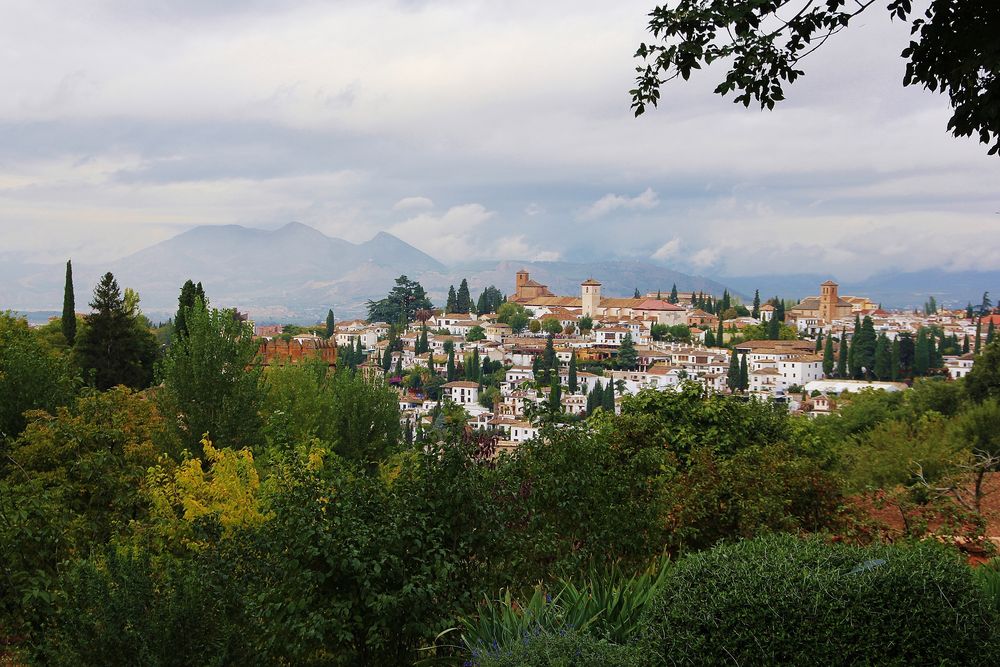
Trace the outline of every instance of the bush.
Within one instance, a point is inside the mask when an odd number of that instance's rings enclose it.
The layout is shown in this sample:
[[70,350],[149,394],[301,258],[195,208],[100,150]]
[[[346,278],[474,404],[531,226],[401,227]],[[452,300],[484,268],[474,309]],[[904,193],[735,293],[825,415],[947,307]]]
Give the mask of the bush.
[[674,664],[997,664],[996,648],[991,647],[993,617],[971,572],[956,555],[940,545],[854,547],[828,544],[818,539],[803,540],[790,536],[773,536],[721,547],[685,558],[673,568],[661,595],[649,605],[642,642],[648,652]]
[[524,636],[522,641],[508,647],[498,647],[475,654],[473,663],[481,667],[625,667],[650,664],[641,658],[636,645],[619,645],[582,633],[581,632],[541,632]]

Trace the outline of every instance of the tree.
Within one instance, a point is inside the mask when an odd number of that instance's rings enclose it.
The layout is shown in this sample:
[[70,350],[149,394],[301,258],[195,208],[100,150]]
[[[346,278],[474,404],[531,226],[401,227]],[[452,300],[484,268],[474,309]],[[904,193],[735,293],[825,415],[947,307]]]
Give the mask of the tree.
[[582,333],[588,333],[592,330],[594,325],[593,320],[590,316],[583,316],[578,319],[577,326]]
[[913,372],[915,376],[921,376],[926,375],[932,363],[931,354],[926,328],[922,327],[918,331],[915,346]]
[[877,341],[872,319],[866,315],[864,319],[855,330],[855,334],[852,338],[849,362],[851,376],[855,379],[861,379],[874,371],[875,351]]
[[741,355],[739,371],[739,390],[746,392],[749,386],[747,354]]
[[331,307],[328,311],[325,322],[325,338],[328,339],[332,338],[335,332],[335,322],[334,313]]
[[981,348],[982,337],[981,339],[982,331],[982,318],[977,319],[975,337],[974,354],[979,355]]
[[577,357],[575,351],[573,351],[570,358],[568,370],[568,389],[571,394],[576,394],[578,389],[578,379],[577,374],[578,370],[577,365]]
[[627,331],[622,340],[617,355],[617,362],[620,367],[627,370],[634,370],[638,364],[638,354],[635,348],[631,333]]
[[457,292],[455,304],[458,313],[469,313],[472,307],[469,285],[467,281],[464,277]]
[[928,298],[924,305],[924,314],[929,316],[937,313],[938,309],[935,297],[933,295]]
[[986,341],[987,345],[991,344],[994,340],[995,336],[995,322],[991,319],[988,327]]
[[679,302],[677,287],[675,282],[672,286],[670,294],[668,298],[668,302],[672,304],[677,304]]
[[406,275],[402,275],[395,279],[395,284],[386,297],[380,300],[367,302],[368,314],[369,321],[383,321],[391,324],[396,323],[407,324],[415,320],[417,311],[425,309],[429,310],[433,308],[432,304],[419,282],[408,279]]
[[890,380],[894,381],[898,380],[902,371],[901,352],[901,343],[898,337],[892,341],[891,352]]
[[453,346],[448,350],[448,354],[446,370],[446,377],[448,382],[453,382],[456,378],[455,353]]
[[990,398],[1000,398],[1000,341],[992,344],[986,345],[965,379],[966,392],[973,401],[982,402]]
[[814,350],[817,353],[821,351],[823,346],[823,334],[821,330],[817,335],[816,338]]
[[492,285],[484,289],[477,302],[475,311],[479,314],[496,313],[504,301],[504,295],[494,286]]
[[422,327],[420,336],[417,340],[415,354],[422,354],[430,350],[428,338],[428,329],[426,323]]
[[878,335],[875,349],[873,363],[874,374],[878,380],[883,381],[890,380],[892,373],[892,347],[884,332]]
[[823,355],[823,369],[824,375],[828,378],[832,376],[835,362],[834,357],[833,338],[832,331],[826,338]]
[[448,292],[445,309],[445,313],[456,313],[458,308],[457,294],[453,285],[451,285]]
[[535,319],[531,319],[528,323],[528,329],[532,334],[536,334],[540,332],[542,328],[539,320]]
[[751,316],[755,319],[759,319],[760,313],[760,308],[761,302],[760,300],[759,289],[755,289],[755,291],[751,313]]
[[725,345],[724,330],[723,316],[720,314],[718,317],[719,321],[718,325],[718,329],[716,335],[716,344],[721,347]]
[[637,287],[634,290],[633,299],[637,299],[641,298],[640,292]]
[[554,375],[551,380],[549,399],[549,410],[551,415],[557,415],[562,412],[561,397],[561,388],[558,379],[558,375]]
[[483,340],[486,338],[485,330],[479,325],[475,325],[469,329],[469,331],[466,336],[466,341],[473,342]]
[[213,442],[232,448],[252,447],[260,443],[260,423],[259,410],[263,395],[261,368],[255,363],[258,349],[250,326],[232,317],[232,311],[206,308],[199,298],[194,307],[186,313],[188,333],[175,341],[169,349],[159,372],[164,390],[158,395],[163,414],[178,416],[170,421],[184,444],[197,452],[206,433]]
[[839,340],[838,358],[837,365],[837,378],[847,378],[848,362],[848,341],[846,335],[846,330],[842,330],[841,336]]
[[989,296],[989,292],[985,291],[982,297],[981,304],[981,309],[983,314],[988,313],[992,308],[993,304]]
[[76,338],[77,324],[75,310],[75,297],[74,292],[71,261],[67,261],[66,268],[64,291],[64,298],[61,322],[62,330],[65,339],[68,346],[73,347]]
[[126,313],[124,299],[114,275],[108,272],[95,289],[93,300],[90,305],[94,311],[85,318],[87,327],[77,339],[77,350],[81,365],[90,376],[91,380],[98,389],[105,390],[119,384],[138,389],[147,387],[152,380],[154,363],[157,355],[157,347],[155,339],[149,330]]
[[780,325],[781,323],[777,316],[776,311],[768,321],[767,332],[767,338],[770,340],[776,340],[780,339]]
[[189,279],[183,285],[178,300],[178,309],[174,319],[174,332],[176,336],[182,336],[187,334],[187,311],[194,307],[197,300],[200,298],[203,304],[208,305],[208,301],[200,282],[196,285],[193,281]]
[[715,347],[717,344],[713,330],[709,328],[705,330],[704,343],[706,347]]
[[740,365],[739,356],[734,349],[730,356],[730,360],[727,374],[726,383],[728,388],[732,393],[738,390],[740,386]]
[[559,320],[553,317],[548,317],[543,320],[541,330],[546,333],[554,335],[562,333],[562,326]]
[[[630,92],[636,117],[659,102],[661,84],[678,77],[687,80],[693,71],[719,60],[729,62],[729,71],[714,91],[721,95],[736,93],[734,101],[748,107],[753,100],[769,110],[784,98],[784,82],[792,83],[805,72],[798,68],[803,58],[844,28],[873,2],[851,4],[844,0],[832,0],[823,3],[797,2],[795,7],[785,7],[789,3],[752,0],[684,0],[654,8],[647,29],[659,43],[641,44],[634,55],[643,62],[637,66],[636,87]],[[1000,16],[985,3],[974,0],[932,0],[924,15],[911,21],[913,38],[900,54],[907,61],[903,86],[919,85],[931,91],[947,93],[954,111],[947,127],[957,137],[977,135],[981,143],[990,145],[989,155],[1000,153],[1000,128],[995,111],[1000,105],[1000,59],[996,56],[994,36],[1000,33]],[[887,7],[892,18],[911,19],[911,0],[890,0]]]

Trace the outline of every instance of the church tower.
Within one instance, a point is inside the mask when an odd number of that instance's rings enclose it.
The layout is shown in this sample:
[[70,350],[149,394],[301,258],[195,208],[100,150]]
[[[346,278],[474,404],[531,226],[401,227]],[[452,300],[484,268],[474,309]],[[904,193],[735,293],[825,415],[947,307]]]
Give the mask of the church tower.
[[839,301],[838,290],[838,284],[831,279],[821,284],[821,288],[819,314],[822,319],[829,323],[836,319],[837,305]]
[[584,316],[593,317],[597,315],[601,300],[601,283],[591,278],[581,283],[582,313]]

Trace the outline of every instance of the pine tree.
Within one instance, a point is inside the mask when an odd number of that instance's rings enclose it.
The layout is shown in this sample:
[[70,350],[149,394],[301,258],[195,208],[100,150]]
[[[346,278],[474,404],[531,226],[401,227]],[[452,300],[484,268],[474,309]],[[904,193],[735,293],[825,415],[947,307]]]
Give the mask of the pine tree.
[[384,351],[381,361],[381,367],[384,373],[387,374],[391,368],[392,364],[392,345],[387,345]]
[[62,314],[61,327],[63,335],[68,345],[72,347],[76,341],[77,324],[75,310],[75,296],[74,291],[71,260],[66,262],[66,269],[64,291],[64,300]]
[[577,359],[575,351],[571,353],[568,371],[568,389],[571,394],[576,394],[578,389],[577,366]]
[[831,377],[834,370],[835,363],[833,343],[833,337],[832,332],[827,337],[824,345],[823,362],[823,370],[824,374],[827,378]]
[[777,297],[774,298],[775,311],[774,315],[780,323],[785,321],[785,307],[783,301]]
[[677,304],[679,300],[677,288],[676,283],[674,283],[669,296],[668,301],[673,304]]
[[759,319],[760,315],[760,307],[761,303],[759,294],[759,290],[755,290],[751,313],[751,316],[756,319]]
[[740,362],[735,349],[731,354],[726,383],[730,391],[734,392],[740,387]]
[[332,338],[335,332],[335,322],[334,313],[331,307],[328,312],[325,323],[325,335],[326,339]]
[[427,365],[429,372],[431,379],[436,375],[436,371],[434,363],[434,354],[433,350],[428,350],[428,361]]
[[741,357],[739,369],[739,389],[745,392],[749,387],[748,367],[747,356],[748,355],[744,354]]
[[455,302],[457,310],[454,312],[463,313],[469,313],[471,308],[471,299],[470,292],[467,280],[463,278],[457,293]]
[[848,360],[848,351],[849,347],[846,335],[846,329],[844,329],[840,338],[839,343],[837,370],[837,377],[842,378],[847,378]]
[[445,314],[457,312],[457,295],[455,289],[453,285],[450,285],[446,303]]
[[971,302],[969,302],[966,308],[966,319],[972,320],[974,316],[973,309]]
[[891,352],[890,377],[891,380],[895,381],[899,379],[901,374],[901,347],[900,340],[897,338],[892,341]]
[[625,334],[620,345],[617,356],[618,365],[623,369],[632,370],[636,368],[638,364],[638,355],[630,332]]
[[93,300],[89,305],[94,311],[86,317],[87,327],[79,338],[77,348],[82,366],[91,376],[95,386],[102,391],[119,384],[138,389],[147,387],[152,381],[154,364],[157,352],[155,338],[141,323],[129,317],[125,310],[124,299],[114,275],[108,272],[95,289]]
[[401,378],[403,374],[402,365],[402,355],[399,355],[396,359],[395,370],[394,368],[393,376]]

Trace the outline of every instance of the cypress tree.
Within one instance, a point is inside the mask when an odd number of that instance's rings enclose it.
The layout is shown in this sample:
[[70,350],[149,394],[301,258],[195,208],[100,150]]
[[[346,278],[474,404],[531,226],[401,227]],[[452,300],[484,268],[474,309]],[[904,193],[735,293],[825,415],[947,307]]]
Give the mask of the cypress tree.
[[962,354],[968,354],[970,351],[970,343],[968,334],[966,334],[963,341],[962,348]]
[[446,370],[446,377],[448,382],[454,381],[456,377],[455,359],[453,346],[449,351],[448,356]]
[[759,289],[755,291],[751,313],[752,317],[759,320],[760,312],[760,305],[761,305],[759,293]]
[[824,375],[828,378],[832,376],[834,369],[835,363],[832,331],[827,337],[824,345],[823,364],[823,369]]
[[719,320],[718,329],[716,335],[716,343],[719,347],[723,347],[725,345],[724,330],[723,319],[720,313]]
[[977,355],[981,352],[981,338],[982,318],[979,318],[977,321],[975,337],[975,341],[974,352]]
[[846,329],[843,329],[839,342],[837,369],[837,377],[842,378],[847,378],[848,358],[848,342],[846,336]]
[[774,313],[768,322],[767,331],[767,336],[769,340],[776,340],[780,339],[780,321],[777,316],[776,312]]
[[76,339],[77,324],[75,310],[75,296],[74,291],[71,260],[66,262],[66,267],[64,291],[64,300],[62,314],[61,327],[63,335],[67,343],[71,348],[74,344]]
[[457,297],[455,289],[453,285],[450,285],[445,308],[445,313],[453,313],[457,312]]
[[823,343],[823,334],[821,330],[817,335],[815,343],[815,347],[814,351],[818,353],[821,351]]
[[973,309],[971,302],[969,302],[966,308],[966,319],[972,320],[974,316]]
[[716,343],[715,336],[712,329],[708,328],[705,333],[705,343],[706,347],[715,347]]
[[328,312],[325,323],[325,335],[326,339],[330,339],[334,335],[335,331],[335,322],[334,313],[331,307]]
[[928,336],[928,370],[939,368],[941,364],[939,362],[939,350],[932,330]]
[[892,341],[891,352],[891,357],[890,378],[894,381],[898,380],[900,377],[902,367],[901,360],[901,347],[899,339],[897,338]]
[[637,287],[634,290],[633,299],[637,299],[641,298],[640,292]]
[[383,354],[381,362],[381,366],[384,373],[388,373],[391,367],[392,363],[392,345],[387,345]]
[[615,414],[615,387],[613,378],[610,378],[605,389],[602,394],[603,404],[603,408],[611,414]]
[[991,318],[988,328],[986,341],[987,345],[991,344],[994,340],[995,336],[995,326],[994,322]]
[[174,319],[174,335],[181,336],[187,335],[188,330],[187,325],[187,314],[190,309],[194,307],[195,301],[198,295],[197,286],[189,279],[183,284],[178,301],[178,309]]
[[395,377],[402,377],[403,373],[402,368],[402,357],[401,355],[396,359],[396,363],[394,373],[393,373]]
[[635,369],[638,363],[638,355],[636,350],[630,333],[626,333],[622,340],[617,356],[618,364],[623,368],[629,370]]
[[456,312],[463,313],[469,313],[472,305],[470,292],[467,280],[463,278],[456,295]]
[[558,377],[554,376],[550,385],[549,408],[550,412],[555,415],[561,412],[561,388],[558,381]]
[[431,377],[433,377],[436,373],[434,362],[434,355],[433,350],[428,350],[428,362],[427,366]]
[[749,385],[748,371],[747,354],[741,355],[739,370],[739,389],[744,392],[748,389]]
[[677,288],[676,283],[673,283],[669,298],[669,302],[673,304],[677,304],[679,300]]
[[891,357],[892,353],[891,349],[891,345],[884,333],[880,333],[877,339],[874,355],[874,374],[878,380],[883,381],[890,379],[891,375]]
[[783,301],[777,297],[774,298],[775,304],[775,317],[777,317],[779,322],[784,322],[785,318],[785,307]]
[[739,388],[740,382],[740,363],[735,349],[731,354],[729,367],[728,367],[726,384],[729,389],[734,392]]
[[913,367],[913,372],[915,376],[922,376],[926,374],[931,364],[930,349],[929,347],[927,333],[925,328],[920,328],[918,331],[915,345]]
[[568,372],[568,389],[571,394],[576,394],[578,388],[577,367],[577,359],[575,351],[571,353]]

